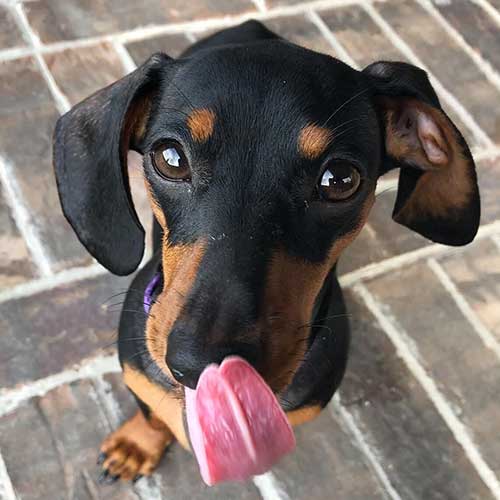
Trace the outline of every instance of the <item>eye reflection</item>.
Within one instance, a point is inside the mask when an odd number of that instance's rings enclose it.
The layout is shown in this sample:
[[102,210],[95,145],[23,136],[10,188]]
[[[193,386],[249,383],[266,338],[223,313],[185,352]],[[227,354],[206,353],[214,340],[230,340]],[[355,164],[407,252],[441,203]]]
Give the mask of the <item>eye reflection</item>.
[[177,151],[174,147],[169,147],[162,152],[162,155],[167,164],[174,167],[179,167],[180,163],[181,157]]
[[340,201],[345,200],[352,196],[358,189],[360,185],[360,175],[357,169],[352,165],[346,162],[334,162],[324,171],[317,188],[321,199],[328,201]]
[[183,151],[182,146],[176,141],[172,140],[168,140],[161,143],[151,152],[151,157],[153,165],[158,173],[167,180],[178,181],[191,181],[191,171],[186,156]]

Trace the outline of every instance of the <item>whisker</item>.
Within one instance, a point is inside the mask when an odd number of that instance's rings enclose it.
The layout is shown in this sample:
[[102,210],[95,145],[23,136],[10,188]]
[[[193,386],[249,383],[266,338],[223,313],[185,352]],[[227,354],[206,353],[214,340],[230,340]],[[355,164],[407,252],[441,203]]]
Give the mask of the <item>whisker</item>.
[[320,328],[327,329],[331,335],[333,332],[332,328],[327,325],[316,324],[312,324],[314,325],[311,325],[311,329],[316,328]]
[[128,361],[134,358],[143,354],[145,354],[149,352],[146,348],[145,350],[139,351],[135,353],[131,356],[127,358],[127,362]]
[[104,300],[101,305],[103,305],[107,302],[119,296],[128,294],[129,292],[138,293],[142,295],[145,292],[137,289],[130,288],[128,289],[124,289],[121,291],[112,295]]
[[143,337],[134,337],[122,339],[119,340],[119,342],[125,342],[141,340],[147,340],[146,336],[141,336]]
[[321,318],[315,318],[314,322],[304,324],[296,328],[299,329],[307,327],[315,327],[321,326],[315,322],[323,321],[329,319],[339,318],[344,317],[351,317],[352,315],[353,314],[345,313],[341,313],[343,314],[338,314],[326,316]]
[[112,304],[107,305],[103,304],[102,307],[109,309],[113,307],[124,305],[126,302],[125,300],[121,302],[117,302]]
[[[332,131],[332,135],[333,134],[344,126],[353,122],[361,121],[361,119],[359,118],[352,118],[354,119],[347,120],[334,128]],[[335,139],[335,136],[334,137]]]
[[155,318],[152,314],[144,312],[146,311],[127,309],[119,309],[113,310],[115,309],[108,309],[106,310],[113,313],[124,312],[133,313],[137,314],[141,314],[147,317],[152,317],[154,320]]
[[348,99],[333,112],[327,119],[321,127],[325,127],[330,120],[342,109],[348,104],[365,93],[366,93],[371,89],[367,88],[365,89],[364,89],[352,96]]
[[161,110],[171,111],[184,115],[185,117],[189,117],[190,115],[181,110],[175,108],[169,107],[164,107],[162,106]]
[[172,81],[170,81],[170,83],[178,92],[184,99],[191,109],[194,110],[196,109],[189,99],[187,97],[176,84]]

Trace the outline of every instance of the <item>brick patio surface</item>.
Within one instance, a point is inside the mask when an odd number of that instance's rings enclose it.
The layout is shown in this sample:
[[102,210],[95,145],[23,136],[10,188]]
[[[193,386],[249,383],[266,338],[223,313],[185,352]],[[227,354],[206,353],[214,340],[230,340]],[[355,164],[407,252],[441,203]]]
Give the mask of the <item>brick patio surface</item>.
[[[0,500],[116,499],[135,500],[180,499],[500,499],[500,0],[317,0],[142,0],[0,0]],[[61,213],[51,166],[51,136],[56,118],[74,103],[132,70],[155,50],[177,56],[187,45],[213,31],[253,17],[292,41],[339,58],[360,69],[377,59],[410,61],[427,69],[444,107],[468,139],[477,162],[482,199],[482,224],[476,241],[460,250],[433,244],[390,221],[397,179],[394,173],[380,180],[377,201],[366,227],[339,263],[353,330],[351,355],[346,377],[337,396],[319,418],[297,430],[298,449],[267,474],[243,485],[203,486],[193,457],[174,444],[153,476],[131,485],[100,486],[97,482],[96,453],[103,437],[134,411],[134,403],[121,381],[115,350],[118,309],[104,307],[110,297],[125,290],[131,278],[112,277],[85,253]],[[148,226],[150,217],[140,179],[131,174],[136,204]]]

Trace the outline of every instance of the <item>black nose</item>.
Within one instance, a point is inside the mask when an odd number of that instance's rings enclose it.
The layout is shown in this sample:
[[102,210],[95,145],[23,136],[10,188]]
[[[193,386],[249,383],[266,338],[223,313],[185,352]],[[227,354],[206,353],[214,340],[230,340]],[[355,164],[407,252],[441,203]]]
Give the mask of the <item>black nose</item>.
[[219,364],[227,357],[233,355],[238,356],[246,360],[251,364],[255,366],[258,361],[259,353],[257,346],[251,343],[239,342],[225,343],[221,345],[208,345],[204,342],[193,332],[187,331],[179,325],[174,328],[169,335],[166,362],[172,374],[178,382],[192,389],[196,388],[200,375],[207,366],[212,363]]

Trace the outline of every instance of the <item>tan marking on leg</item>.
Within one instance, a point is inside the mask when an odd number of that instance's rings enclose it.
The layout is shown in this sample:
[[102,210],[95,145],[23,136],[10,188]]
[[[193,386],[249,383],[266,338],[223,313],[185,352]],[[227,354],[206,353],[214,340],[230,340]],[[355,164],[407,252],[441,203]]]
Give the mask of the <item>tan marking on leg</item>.
[[300,131],[298,141],[298,151],[305,159],[313,160],[319,157],[326,149],[332,138],[332,133],[329,129],[312,124],[309,124]]
[[320,405],[315,405],[297,409],[286,413],[287,418],[292,426],[297,426],[312,420],[317,417],[320,413],[322,409]]
[[102,466],[104,470],[109,470],[110,474],[114,476],[118,475],[124,480],[131,480],[139,474],[150,475],[159,462],[166,448],[173,440],[173,436],[167,426],[152,425],[150,421],[144,417],[143,413],[139,410],[136,414],[105,439],[101,446],[101,451],[106,453],[107,457]]
[[124,380],[126,384],[139,399],[148,405],[156,419],[157,426],[162,422],[184,448],[188,450],[190,449],[183,421],[183,393],[181,389],[177,391],[168,391],[148,379],[144,374],[126,365],[124,367]]
[[216,115],[212,110],[204,108],[196,109],[191,112],[187,120],[187,125],[194,140],[200,143],[206,142],[212,135],[215,123]]

